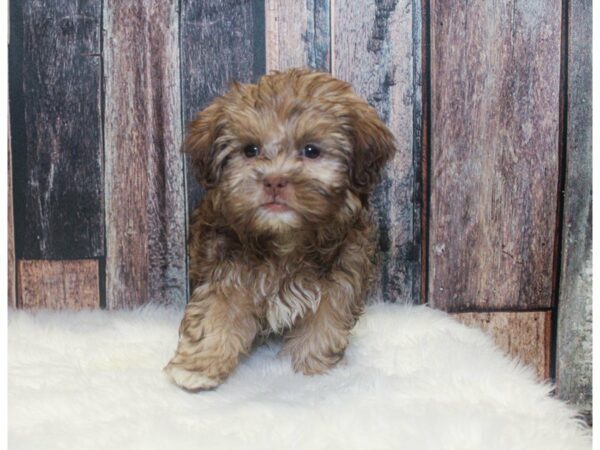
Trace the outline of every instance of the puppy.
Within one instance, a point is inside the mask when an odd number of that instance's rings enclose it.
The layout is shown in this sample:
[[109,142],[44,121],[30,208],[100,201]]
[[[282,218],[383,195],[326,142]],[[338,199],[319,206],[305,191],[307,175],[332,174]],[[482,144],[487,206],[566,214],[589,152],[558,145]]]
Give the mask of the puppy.
[[228,92],[215,100],[190,123],[184,145],[198,180],[207,192],[191,216],[189,242],[190,274],[193,290],[179,330],[180,337],[175,355],[165,368],[167,375],[180,387],[192,391],[217,387],[233,371],[242,355],[248,353],[257,336],[276,333],[284,336],[283,351],[290,354],[294,370],[308,375],[321,373],[334,366],[343,356],[350,332],[361,312],[374,271],[376,251],[373,226],[368,211],[368,199],[383,167],[395,151],[394,137],[370,106],[356,95],[349,84],[322,73],[295,69],[263,76],[257,84],[233,84]]

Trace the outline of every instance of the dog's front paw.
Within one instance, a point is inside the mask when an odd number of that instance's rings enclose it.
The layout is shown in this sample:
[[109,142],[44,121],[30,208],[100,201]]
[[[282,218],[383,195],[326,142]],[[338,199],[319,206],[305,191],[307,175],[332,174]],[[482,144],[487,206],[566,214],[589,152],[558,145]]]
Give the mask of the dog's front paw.
[[196,391],[212,389],[218,386],[221,382],[220,380],[206,376],[200,372],[185,369],[176,365],[169,363],[163,370],[172,382],[184,389],[190,391]]

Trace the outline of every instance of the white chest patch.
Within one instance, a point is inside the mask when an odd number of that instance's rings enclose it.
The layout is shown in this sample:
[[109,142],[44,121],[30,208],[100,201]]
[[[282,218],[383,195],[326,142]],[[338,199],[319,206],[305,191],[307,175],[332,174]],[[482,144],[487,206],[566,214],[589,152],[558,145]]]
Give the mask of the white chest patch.
[[259,291],[260,301],[266,301],[266,318],[269,325],[273,332],[279,333],[283,332],[286,328],[290,328],[297,319],[302,317],[309,311],[316,312],[318,306],[321,298],[321,292],[317,284],[301,278],[294,278],[284,282],[276,283],[264,277],[259,284],[260,293]]

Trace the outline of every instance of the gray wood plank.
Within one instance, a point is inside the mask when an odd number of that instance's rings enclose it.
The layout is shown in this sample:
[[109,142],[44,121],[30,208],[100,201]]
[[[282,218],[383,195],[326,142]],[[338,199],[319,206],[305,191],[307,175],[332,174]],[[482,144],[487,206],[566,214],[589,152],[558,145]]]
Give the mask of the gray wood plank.
[[330,0],[321,0],[292,2],[284,0],[266,0],[265,4],[266,56],[267,71],[276,70],[283,70],[295,67],[305,67],[329,73],[331,68],[330,59],[331,38],[330,25]]
[[106,295],[108,308],[128,307],[153,301],[163,303],[185,303],[187,295],[185,243],[185,206],[183,156],[180,151],[181,139],[181,121],[178,44],[178,3],[155,0],[118,1],[108,0],[104,2],[104,44],[106,167],[106,216],[107,230]]
[[[205,1],[181,0],[181,31],[180,35],[183,120],[186,124],[190,121],[217,96],[224,93],[230,81],[250,82],[256,81],[265,71],[264,1],[254,1],[208,0]],[[199,201],[202,191],[187,163],[187,184],[188,206],[190,212]]]
[[25,0],[11,3],[11,115],[13,135],[13,159],[15,202],[15,241],[17,257],[34,259],[41,258],[85,258],[102,256],[104,252],[104,236],[101,99],[101,12],[100,1],[73,2],[67,0],[41,1]]
[[573,0],[569,2],[568,21],[567,75],[566,154],[565,166],[566,170],[563,217],[562,258],[558,308],[557,357],[557,380],[559,396],[586,413],[591,414],[592,402],[592,4],[591,0]]
[[429,248],[429,302],[435,307],[451,311],[548,308],[552,306],[553,262],[558,199],[559,109],[561,23],[561,0],[520,2],[508,0],[498,2],[436,1],[431,2],[431,158]]
[[398,148],[395,157],[388,165],[381,182],[371,200],[374,205],[379,226],[380,265],[379,284],[374,297],[381,300],[412,303],[420,301],[421,242],[420,129],[421,91],[420,2],[376,1],[356,2],[340,0],[333,3],[332,71],[334,75],[352,83],[355,90],[375,108],[397,138]]

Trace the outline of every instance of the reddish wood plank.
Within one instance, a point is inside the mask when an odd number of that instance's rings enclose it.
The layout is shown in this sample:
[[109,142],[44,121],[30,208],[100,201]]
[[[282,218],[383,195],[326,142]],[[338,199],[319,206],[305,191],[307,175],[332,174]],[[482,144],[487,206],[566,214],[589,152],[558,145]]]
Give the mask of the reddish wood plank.
[[452,311],[504,309],[526,309],[550,307],[552,303],[552,267],[557,205],[559,130],[559,102],[561,19],[561,1],[523,2],[508,0],[497,2],[467,2],[434,0],[431,5],[431,181],[429,245],[429,301],[435,307]]
[[330,72],[330,0],[319,0],[308,2],[292,2],[284,0],[265,0],[266,59],[267,72],[274,70],[283,70],[294,67],[308,67],[326,72]]
[[420,165],[419,127],[420,107],[420,42],[419,1],[401,4],[397,1],[380,2],[376,1],[356,2],[340,0],[333,3],[332,19],[333,75],[352,83],[356,91],[375,107],[397,138],[398,148],[394,159],[389,163],[382,180],[372,198],[379,226],[380,262],[379,283],[374,295],[378,299],[403,302],[420,302],[420,245],[421,233],[419,169]]
[[557,369],[556,373],[559,396],[587,414],[592,414],[592,283],[593,278],[592,255],[592,54],[592,3],[588,0],[573,0],[568,3],[568,53],[566,135],[566,173],[564,199],[562,247],[562,260],[558,306],[557,357]]
[[50,261],[44,260],[19,260],[18,265],[18,285],[20,306],[24,308],[36,309],[40,308],[63,309],[72,309],[77,310],[87,308],[99,308],[100,304],[99,293],[99,282],[98,261],[92,260]]
[[180,152],[181,138],[181,111],[180,106],[178,42],[178,3],[155,0],[117,1],[112,0],[104,2],[105,32],[104,44],[106,167],[106,216],[107,236],[106,289],[107,307],[112,308],[137,305],[152,301],[163,303],[184,303],[187,296],[185,242],[185,208],[183,172],[183,158]]
[[8,293],[8,306],[13,308],[17,306],[15,286],[15,260],[14,237],[13,199],[13,185],[12,158],[12,154],[10,127],[9,126],[8,135],[8,172],[7,176],[8,182],[8,203],[7,201],[8,209],[8,220],[7,233],[8,243],[7,247],[8,271],[7,283]]
[[460,313],[452,315],[466,325],[482,329],[491,335],[498,346],[512,356],[533,367],[540,379],[547,379],[549,375],[551,356],[551,331],[552,323],[550,311],[538,311],[534,312],[507,312],[485,313]]

